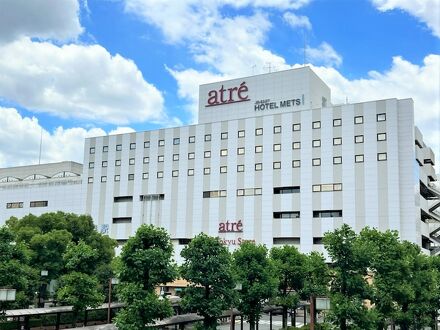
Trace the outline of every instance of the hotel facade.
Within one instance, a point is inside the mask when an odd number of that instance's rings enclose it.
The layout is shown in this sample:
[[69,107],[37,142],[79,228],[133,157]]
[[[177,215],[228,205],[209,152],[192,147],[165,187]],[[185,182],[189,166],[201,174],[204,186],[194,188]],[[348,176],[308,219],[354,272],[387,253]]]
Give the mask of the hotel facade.
[[[440,194],[434,169],[434,153],[425,144],[421,133],[414,125],[414,107],[412,99],[387,99],[360,103],[332,105],[330,88],[308,67],[289,70],[202,85],[199,91],[199,124],[158,130],[89,138],[85,139],[84,162],[80,181],[65,188],[79,191],[80,200],[70,205],[60,203],[59,210],[91,214],[100,232],[108,234],[122,245],[143,223],[164,227],[171,236],[178,261],[181,249],[200,231],[219,238],[233,250],[247,239],[270,247],[285,244],[295,245],[303,252],[320,251],[325,253],[322,243],[323,234],[347,223],[358,232],[366,226],[399,231],[400,238],[419,244],[426,252],[437,253]],[[32,187],[16,189],[15,195],[4,194],[5,188],[22,184],[24,179],[11,182],[2,178],[9,169],[0,169],[1,222],[15,212],[33,212],[31,209],[7,208],[7,204],[21,202],[20,192],[25,188],[39,196],[31,197],[42,201],[47,192],[37,191]]]

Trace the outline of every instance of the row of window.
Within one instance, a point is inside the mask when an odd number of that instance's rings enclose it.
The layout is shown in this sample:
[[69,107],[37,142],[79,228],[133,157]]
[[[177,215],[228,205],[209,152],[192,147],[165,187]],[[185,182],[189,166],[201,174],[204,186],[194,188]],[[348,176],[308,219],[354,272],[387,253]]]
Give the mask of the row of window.
[[[8,209],[19,208],[23,208],[24,203],[22,202],[9,202],[11,203],[6,203],[6,208]],[[32,207],[47,207],[48,205],[48,201],[31,201],[29,206]]]
[[[300,241],[300,237],[275,237],[277,238],[273,238],[273,244],[276,245],[299,245],[301,240]],[[323,243],[323,237],[313,237],[313,244],[320,245],[324,244]]]
[[[364,116],[354,116],[354,124],[364,124]],[[386,113],[380,113],[382,114],[377,114],[376,118],[377,122],[386,121]],[[321,121],[313,121],[312,124],[312,129],[321,129]],[[333,126],[335,127],[342,126],[342,119],[338,118],[333,120]],[[281,126],[273,126],[273,134],[280,134],[282,130]],[[301,131],[301,124],[297,123],[292,125],[292,131]],[[245,130],[240,130],[236,133],[238,138],[245,138]],[[263,135],[263,128],[255,128],[255,135],[259,136]],[[204,139],[205,142],[208,142],[212,140],[212,134],[205,134]],[[221,139],[224,140],[228,139],[228,132],[221,132]],[[158,139],[158,146],[161,147],[165,146],[165,139]],[[188,136],[188,143],[195,143],[195,136]],[[180,145],[180,138],[173,138],[173,145]],[[150,141],[144,141],[144,148],[150,148]],[[122,151],[122,144],[116,144],[116,151]],[[136,149],[136,143],[130,143],[130,150]],[[90,147],[90,154],[95,154],[95,147]],[[108,146],[103,146],[102,149],[103,152],[108,152]]]

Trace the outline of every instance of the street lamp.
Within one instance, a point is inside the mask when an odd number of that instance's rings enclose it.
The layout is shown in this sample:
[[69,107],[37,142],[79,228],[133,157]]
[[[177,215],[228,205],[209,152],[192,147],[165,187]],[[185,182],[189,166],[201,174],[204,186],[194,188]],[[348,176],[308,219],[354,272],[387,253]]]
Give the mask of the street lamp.
[[3,305],[3,302],[8,302],[15,301],[16,299],[16,289],[6,288],[0,288],[0,316],[4,315],[5,313]]
[[112,285],[120,284],[119,283],[119,279],[115,278],[110,278],[109,281],[109,293],[108,306],[107,319],[107,323],[110,324],[111,322],[111,309],[112,291]]
[[44,296],[46,289],[46,284],[43,280],[43,278],[48,276],[48,270],[41,270],[40,274],[41,278],[41,283],[39,292],[38,307],[44,307]]

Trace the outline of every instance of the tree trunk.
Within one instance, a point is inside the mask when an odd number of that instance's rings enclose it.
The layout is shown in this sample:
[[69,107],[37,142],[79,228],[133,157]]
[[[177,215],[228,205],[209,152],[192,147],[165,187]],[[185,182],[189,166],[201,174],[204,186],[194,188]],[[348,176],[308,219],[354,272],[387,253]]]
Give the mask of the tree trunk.
[[340,329],[343,330],[347,330],[347,327],[346,320],[347,319],[343,318],[340,320]]
[[310,330],[314,330],[315,328],[315,298],[312,294],[312,296],[310,296]]
[[255,330],[255,322],[252,320],[250,320],[249,323],[249,329],[251,330]]
[[287,306],[283,306],[282,317],[282,326],[283,328],[287,328],[287,316],[288,310]]

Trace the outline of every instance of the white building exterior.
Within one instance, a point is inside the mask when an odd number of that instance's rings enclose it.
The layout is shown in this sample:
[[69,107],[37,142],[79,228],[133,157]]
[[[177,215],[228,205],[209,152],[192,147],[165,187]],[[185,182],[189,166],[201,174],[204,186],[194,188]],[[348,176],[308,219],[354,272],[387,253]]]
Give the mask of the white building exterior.
[[[200,86],[199,124],[158,130],[90,138],[85,140],[82,186],[72,185],[83,197],[77,208],[60,203],[61,210],[86,212],[92,216],[100,231],[124,243],[141,224],[152,224],[163,227],[169,232],[175,246],[177,260],[181,250],[199,232],[221,237],[225,244],[234,249],[244,240],[252,240],[270,247],[281,244],[294,244],[303,252],[324,251],[322,241],[323,234],[347,223],[357,231],[366,226],[399,231],[401,238],[437,252],[439,212],[439,191],[435,188],[434,153],[424,143],[421,133],[414,125],[414,106],[411,99],[390,99],[351,104],[332,105],[330,89],[309,67],[295,69],[220,82]],[[21,200],[18,193],[13,198],[8,195],[4,202]]]

